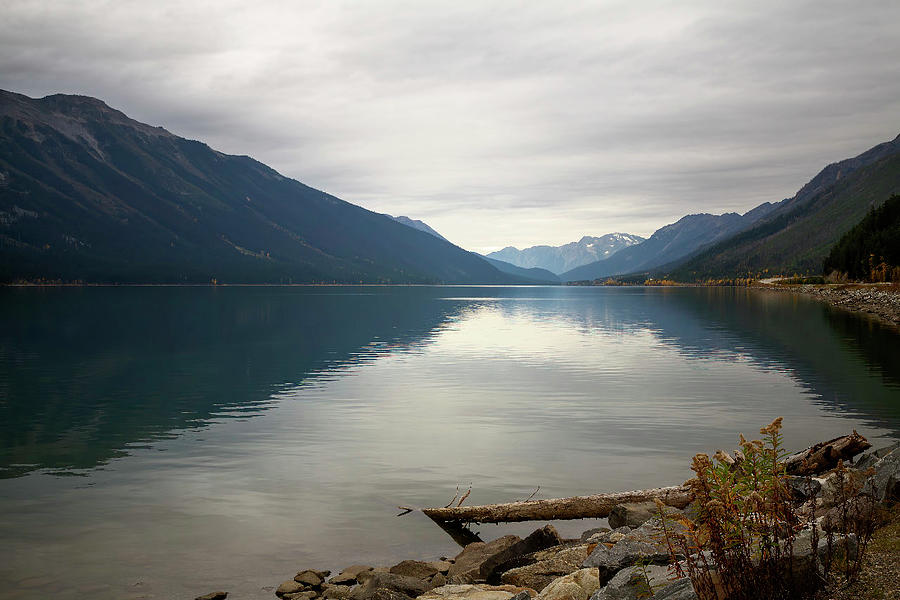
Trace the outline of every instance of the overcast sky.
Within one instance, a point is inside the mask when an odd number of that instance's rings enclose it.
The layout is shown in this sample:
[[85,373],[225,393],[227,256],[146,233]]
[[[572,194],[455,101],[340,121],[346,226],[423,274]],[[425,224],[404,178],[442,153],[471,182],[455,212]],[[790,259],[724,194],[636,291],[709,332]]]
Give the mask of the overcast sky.
[[151,1],[0,1],[0,87],[36,97],[59,92],[96,96],[133,117],[232,154],[247,154],[307,184],[373,210],[423,219],[452,241],[471,250],[487,251],[510,245],[558,244],[615,231],[644,235],[691,212],[744,212],[760,203],[789,197],[825,164],[854,155],[900,132],[900,1],[714,2],[441,2]]

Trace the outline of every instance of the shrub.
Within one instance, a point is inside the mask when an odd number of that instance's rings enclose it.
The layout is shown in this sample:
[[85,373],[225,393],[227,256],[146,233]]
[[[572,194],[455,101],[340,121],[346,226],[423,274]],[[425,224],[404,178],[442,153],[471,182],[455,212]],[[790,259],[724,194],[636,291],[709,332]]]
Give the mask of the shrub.
[[[837,517],[832,526],[823,531],[815,520],[815,502],[797,503],[782,461],[785,455],[781,430],[783,419],[779,418],[760,430],[764,439],[748,441],[740,435],[740,448],[732,456],[720,450],[711,458],[705,454],[696,454],[691,465],[696,477],[687,482],[694,495],[694,519],[681,518],[677,527],[659,505],[665,540],[672,560],[671,569],[674,577],[689,576],[702,600],[796,600],[810,598],[832,577],[839,575],[851,579],[857,574],[863,551],[873,529],[872,512],[860,509],[859,486],[840,462],[830,478],[837,478],[835,497]],[[802,553],[797,549],[803,545],[814,550]]]

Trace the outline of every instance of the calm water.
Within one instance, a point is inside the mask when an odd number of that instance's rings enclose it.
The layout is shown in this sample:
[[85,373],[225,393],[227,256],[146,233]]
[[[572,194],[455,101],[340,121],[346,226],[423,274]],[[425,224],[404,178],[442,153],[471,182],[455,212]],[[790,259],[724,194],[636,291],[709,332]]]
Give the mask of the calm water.
[[[228,589],[234,598],[273,598],[272,587],[299,568],[378,564],[458,552],[450,538],[418,513],[396,518],[396,505],[434,506],[448,503],[458,485],[473,488],[469,504],[535,497],[553,497],[681,483],[694,452],[734,447],[738,431],[749,435],[776,416],[785,416],[787,438],[798,447],[857,429],[878,445],[898,436],[900,422],[900,339],[894,332],[803,298],[733,289],[418,287],[168,288],[0,289],[0,598],[190,598],[213,589]],[[484,537],[531,530],[536,524],[480,527]],[[573,521],[559,528],[573,536],[593,523]]]

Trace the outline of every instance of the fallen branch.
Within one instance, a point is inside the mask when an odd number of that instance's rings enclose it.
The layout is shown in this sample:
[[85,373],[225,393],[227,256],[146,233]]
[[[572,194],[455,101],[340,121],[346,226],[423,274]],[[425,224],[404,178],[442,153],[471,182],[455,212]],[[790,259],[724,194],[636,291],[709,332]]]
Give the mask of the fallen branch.
[[803,451],[787,457],[783,462],[787,473],[793,475],[809,475],[821,473],[837,466],[839,460],[847,461],[872,446],[868,441],[854,430],[852,434],[839,437],[825,442],[821,442]]
[[683,509],[691,500],[688,488],[681,486],[667,487],[617,493],[555,499],[530,500],[521,502],[475,506],[465,506],[423,509],[424,514],[439,524],[448,522],[467,523],[477,522],[482,523],[517,522],[532,520],[564,520],[606,517],[615,506],[625,503],[653,501],[657,497],[665,504]]

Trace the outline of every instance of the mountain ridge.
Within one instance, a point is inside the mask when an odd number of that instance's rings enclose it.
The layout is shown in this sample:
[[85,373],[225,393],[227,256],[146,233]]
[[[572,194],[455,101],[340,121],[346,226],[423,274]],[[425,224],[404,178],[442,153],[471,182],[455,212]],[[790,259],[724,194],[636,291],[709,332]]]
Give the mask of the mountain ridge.
[[870,209],[879,207],[892,196],[900,192],[900,135],[892,140],[881,143],[854,157],[831,163],[819,172],[792,197],[781,202],[768,214],[750,227],[734,236],[703,248],[685,260],[661,267],[654,275],[691,281],[700,279],[755,276],[764,272],[790,274],[794,273],[819,274],[822,270],[826,256],[841,237],[862,220]]
[[211,280],[238,283],[523,283],[466,250],[284,176],[252,158],[221,153],[204,144],[140,122],[94,98],[57,94],[38,99],[6,91],[0,92],[0,281],[41,280],[123,283],[205,283]]

